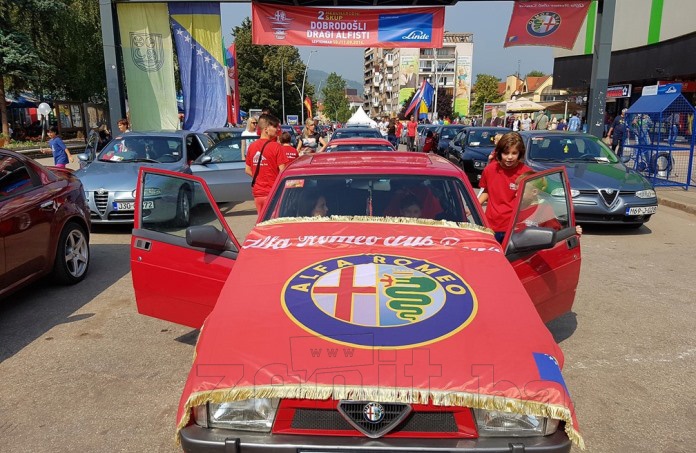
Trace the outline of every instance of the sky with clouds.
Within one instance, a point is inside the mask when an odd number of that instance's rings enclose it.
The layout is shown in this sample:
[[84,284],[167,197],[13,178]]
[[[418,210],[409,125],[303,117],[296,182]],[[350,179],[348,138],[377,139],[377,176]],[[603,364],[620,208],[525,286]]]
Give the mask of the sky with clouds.
[[[533,70],[539,70],[549,74],[553,71],[553,59],[551,47],[518,47],[502,48],[513,7],[513,1],[461,1],[453,6],[447,6],[445,12],[445,31],[457,33],[473,33],[474,43],[473,68],[474,81],[476,75],[481,73],[490,74],[503,79],[508,75],[517,73],[518,67],[523,76]],[[363,48],[304,47],[300,47],[300,55],[306,63],[310,50],[318,50],[311,57],[310,68],[329,72],[335,72],[347,80],[363,81]],[[221,10],[223,35],[226,43],[232,43],[231,29],[241,23],[244,18],[251,16],[251,3],[221,3]]]

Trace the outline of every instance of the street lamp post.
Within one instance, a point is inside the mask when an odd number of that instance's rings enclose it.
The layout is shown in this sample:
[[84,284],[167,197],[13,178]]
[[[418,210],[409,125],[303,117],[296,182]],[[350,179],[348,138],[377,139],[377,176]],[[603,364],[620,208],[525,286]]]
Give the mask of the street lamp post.
[[301,99],[301,110],[302,117],[301,119],[303,125],[305,120],[304,105],[304,101],[305,85],[307,72],[311,58],[312,54],[318,51],[314,50],[311,50],[309,55],[308,58],[303,77],[302,88],[300,93]]
[[285,106],[284,87],[285,83],[284,74],[284,63],[285,59],[283,58],[281,61],[281,87],[282,109],[282,118],[281,123],[285,123],[286,121]]
[[[301,107],[302,105],[303,107],[303,101],[302,94],[300,90],[300,89],[295,82],[291,82],[291,86],[295,87],[297,91],[300,98]],[[300,120],[300,124],[302,125],[304,124],[304,120],[302,117]],[[304,109],[302,108],[302,115],[304,115]]]

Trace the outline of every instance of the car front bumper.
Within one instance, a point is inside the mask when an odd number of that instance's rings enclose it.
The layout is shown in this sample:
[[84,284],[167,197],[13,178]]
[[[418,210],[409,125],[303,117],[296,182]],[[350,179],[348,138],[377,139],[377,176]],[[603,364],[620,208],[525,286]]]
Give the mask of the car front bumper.
[[429,439],[380,438],[372,439],[365,437],[340,437],[266,434],[204,428],[193,424],[181,430],[181,442],[184,451],[201,453],[214,452],[236,453],[257,452],[297,453],[352,452],[374,453],[379,452],[449,452],[454,453],[475,452],[498,453],[565,453],[571,451],[571,441],[561,429],[550,436],[522,438]]
[[591,195],[581,194],[580,196],[573,198],[573,202],[576,222],[580,224],[641,224],[647,222],[653,214],[633,215],[628,215],[627,210],[631,208],[658,206],[657,198],[651,198],[645,199],[632,196],[625,196],[619,195],[618,199],[611,206],[607,206],[599,195]]

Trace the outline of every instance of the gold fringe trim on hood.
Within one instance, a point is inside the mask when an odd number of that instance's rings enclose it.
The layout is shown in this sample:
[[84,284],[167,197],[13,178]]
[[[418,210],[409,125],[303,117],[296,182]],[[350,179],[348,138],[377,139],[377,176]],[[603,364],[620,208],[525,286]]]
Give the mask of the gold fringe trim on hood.
[[335,399],[364,400],[382,402],[398,402],[412,404],[432,404],[436,406],[453,406],[515,413],[557,419],[565,422],[565,431],[572,443],[584,451],[585,443],[579,432],[574,429],[570,410],[564,406],[504,397],[451,391],[420,390],[407,388],[359,387],[346,387],[323,385],[282,385],[276,386],[238,387],[191,393],[186,402],[182,419],[177,423],[176,442],[180,445],[180,430],[189,425],[191,410],[196,406],[208,403],[218,404],[258,398],[300,399],[319,400]]
[[357,216],[338,216],[337,215],[324,217],[283,217],[267,220],[259,223],[255,226],[264,226],[293,223],[320,222],[350,222],[359,223],[400,224],[423,225],[462,229],[493,234],[491,229],[475,224],[463,222],[457,222],[445,220],[419,219],[414,218],[398,217]]

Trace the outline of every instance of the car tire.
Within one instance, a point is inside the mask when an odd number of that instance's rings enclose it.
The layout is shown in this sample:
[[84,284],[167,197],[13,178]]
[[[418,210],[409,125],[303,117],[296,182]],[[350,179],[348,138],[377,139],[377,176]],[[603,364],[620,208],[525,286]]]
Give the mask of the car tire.
[[189,188],[182,187],[179,191],[176,208],[176,213],[174,223],[176,227],[182,227],[189,226],[190,218],[191,198],[191,194]]
[[75,284],[83,280],[88,270],[90,259],[90,252],[88,239],[88,235],[85,228],[77,222],[69,221],[64,227],[60,235],[57,247],[53,270],[53,278],[58,283],[66,285],[70,285]]

